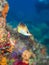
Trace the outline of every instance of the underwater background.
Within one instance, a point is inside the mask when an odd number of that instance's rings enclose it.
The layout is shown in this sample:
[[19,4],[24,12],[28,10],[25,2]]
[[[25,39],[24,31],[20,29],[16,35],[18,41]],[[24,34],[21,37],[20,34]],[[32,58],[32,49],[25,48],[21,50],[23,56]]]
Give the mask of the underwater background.
[[8,0],[9,6],[10,7],[9,10],[7,17],[7,23],[8,23],[12,25],[12,27],[16,27],[20,22],[25,23],[28,27],[28,28],[30,31],[38,41],[39,42],[40,42],[45,45],[46,45],[46,46],[49,50],[49,0]]

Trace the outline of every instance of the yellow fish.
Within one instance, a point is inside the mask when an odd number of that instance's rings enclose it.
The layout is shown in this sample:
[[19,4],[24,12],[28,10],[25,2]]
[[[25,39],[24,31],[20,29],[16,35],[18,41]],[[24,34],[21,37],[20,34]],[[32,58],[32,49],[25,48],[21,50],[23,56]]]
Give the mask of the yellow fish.
[[31,36],[32,35],[29,31],[26,25],[22,23],[20,23],[17,28],[18,33],[19,33],[26,36]]

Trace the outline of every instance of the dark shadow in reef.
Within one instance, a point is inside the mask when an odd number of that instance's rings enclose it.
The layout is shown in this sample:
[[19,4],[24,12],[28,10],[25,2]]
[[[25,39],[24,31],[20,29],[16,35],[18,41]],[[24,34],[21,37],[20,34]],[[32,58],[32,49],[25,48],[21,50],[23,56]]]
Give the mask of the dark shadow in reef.
[[49,38],[45,38],[43,41],[43,45],[44,44],[48,46],[49,46]]
[[49,38],[45,38],[42,42],[42,44],[46,45],[46,46],[48,50],[47,49],[49,55]]

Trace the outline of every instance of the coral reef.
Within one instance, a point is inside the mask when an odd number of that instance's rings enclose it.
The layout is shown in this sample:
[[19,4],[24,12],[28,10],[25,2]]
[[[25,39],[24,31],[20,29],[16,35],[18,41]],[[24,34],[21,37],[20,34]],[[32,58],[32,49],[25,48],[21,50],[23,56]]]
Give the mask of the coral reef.
[[[0,3],[2,3],[1,7],[0,5],[1,9],[0,12],[1,10],[0,23],[0,65],[42,65],[46,64],[49,65],[49,57],[47,53],[47,48],[36,40],[34,37],[29,31],[26,25],[22,23],[19,24],[16,28],[12,28],[9,24],[6,23],[6,17],[8,10],[8,6],[9,8],[7,1],[5,0],[1,1],[3,0],[1,0]],[[3,4],[5,4],[5,7],[2,7]],[[37,30],[40,31],[40,29]],[[36,27],[35,30],[37,29]],[[43,29],[42,27],[41,29]]]

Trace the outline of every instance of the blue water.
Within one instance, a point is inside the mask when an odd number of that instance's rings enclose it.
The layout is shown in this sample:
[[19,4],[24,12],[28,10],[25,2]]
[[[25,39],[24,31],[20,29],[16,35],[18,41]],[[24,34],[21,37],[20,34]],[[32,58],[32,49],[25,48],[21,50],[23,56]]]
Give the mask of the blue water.
[[[25,21],[28,21],[26,23],[29,23],[31,21],[31,22],[36,24],[36,23],[47,22],[49,21],[49,10],[44,10],[39,13],[38,13],[35,5],[37,1],[37,0],[12,0],[12,1],[11,0],[8,0],[9,3],[10,9],[9,9],[8,17],[7,18],[8,18],[8,20],[13,21],[13,20],[19,22],[19,21],[22,21],[25,22]],[[29,22],[28,22],[29,21]]]
[[[47,6],[47,2],[46,4],[44,3],[38,3],[38,0],[8,0],[9,6],[10,7],[9,10],[7,17],[7,22],[9,23],[14,27],[16,27],[17,26],[19,22],[21,22],[25,23],[28,27],[30,31],[34,36],[36,38],[44,44],[49,48],[49,4]],[[47,0],[48,2],[49,3],[49,0]]]

